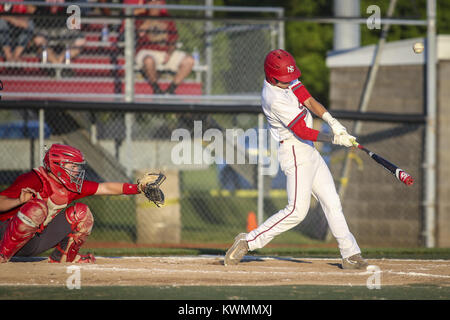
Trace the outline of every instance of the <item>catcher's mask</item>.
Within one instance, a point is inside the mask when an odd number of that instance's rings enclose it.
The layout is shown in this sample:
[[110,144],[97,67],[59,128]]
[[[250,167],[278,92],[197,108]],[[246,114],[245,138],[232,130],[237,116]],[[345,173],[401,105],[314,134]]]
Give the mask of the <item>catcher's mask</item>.
[[277,49],[269,52],[266,56],[264,63],[264,68],[265,74],[267,81],[273,85],[278,81],[287,83],[299,78],[301,76],[301,72],[297,66],[295,60],[292,55],[288,52],[281,49]]
[[71,146],[58,144],[53,144],[46,153],[44,159],[44,167],[58,178],[58,180],[69,190],[80,194],[85,175],[85,169],[84,169],[86,162],[81,151]]

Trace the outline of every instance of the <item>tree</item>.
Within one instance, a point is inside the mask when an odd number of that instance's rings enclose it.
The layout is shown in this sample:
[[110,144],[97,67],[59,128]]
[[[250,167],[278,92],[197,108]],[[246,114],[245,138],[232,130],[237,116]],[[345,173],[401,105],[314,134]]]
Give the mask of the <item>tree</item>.
[[[294,21],[286,21],[285,26],[285,49],[293,54],[303,75],[301,80],[313,95],[326,105],[328,104],[329,84],[329,71],[326,65],[326,54],[333,49],[333,25]],[[333,0],[287,0],[283,1],[269,0],[216,0],[215,5],[237,6],[241,5],[250,6],[263,6],[284,7],[286,17],[333,17]],[[426,8],[427,0],[398,0],[395,8],[394,17],[399,18],[426,19]],[[387,40],[392,41],[417,37],[426,37],[426,27],[418,26],[406,26],[392,25]],[[450,0],[437,0],[437,34],[450,34]],[[366,10],[369,5],[378,5],[381,10],[381,16],[385,17],[389,4],[389,0],[360,0],[360,17],[370,17]],[[364,46],[377,43],[381,30],[371,30],[361,24],[361,46]]]

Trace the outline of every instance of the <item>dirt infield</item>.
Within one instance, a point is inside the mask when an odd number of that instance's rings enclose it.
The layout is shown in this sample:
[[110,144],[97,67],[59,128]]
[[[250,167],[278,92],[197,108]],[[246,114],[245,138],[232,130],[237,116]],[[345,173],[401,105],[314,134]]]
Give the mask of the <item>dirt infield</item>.
[[79,266],[82,286],[191,286],[195,285],[206,286],[261,286],[284,285],[329,285],[366,286],[369,278],[379,276],[380,284],[384,286],[393,285],[425,284],[450,287],[450,260],[368,259],[370,264],[376,266],[369,270],[342,270],[339,259],[271,257],[246,256],[240,264],[235,266],[223,266],[223,256],[173,256],[171,257],[125,257],[115,258],[97,257],[97,264],[50,264],[45,258],[15,259],[8,263],[0,265],[0,286],[19,286],[23,285],[50,286],[66,286],[68,279],[72,274],[69,266]]

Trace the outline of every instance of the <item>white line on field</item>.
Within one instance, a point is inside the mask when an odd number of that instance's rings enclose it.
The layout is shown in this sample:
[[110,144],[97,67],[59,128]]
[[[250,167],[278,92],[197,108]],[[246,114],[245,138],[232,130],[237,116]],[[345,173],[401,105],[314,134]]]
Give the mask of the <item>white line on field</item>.
[[310,272],[298,271],[300,272],[284,271],[281,272],[277,271],[259,271],[251,270],[247,271],[243,270],[231,270],[227,269],[219,270],[211,270],[197,269],[195,270],[191,269],[171,270],[164,268],[133,268],[111,267],[103,267],[96,265],[85,265],[80,268],[85,270],[102,271],[117,271],[134,272],[157,273],[165,274],[176,273],[180,273],[184,274],[188,273],[215,274],[223,274],[224,270],[228,274],[253,274],[251,275],[260,274],[266,274],[294,275],[304,274],[321,275],[364,275],[373,274],[366,271],[362,272]]
[[397,275],[402,275],[422,277],[442,278],[446,278],[450,279],[450,276],[446,275],[439,275],[423,273],[411,272],[396,272],[389,270],[387,271],[381,271],[384,272]]
[[[218,259],[222,259],[225,257],[222,255],[200,255],[198,256],[134,256],[114,257],[110,257],[96,256],[96,258],[113,259],[144,259],[142,260],[150,259],[181,260]],[[248,261],[255,260],[282,260],[286,259],[299,260],[328,261],[341,261],[341,258],[324,258],[302,257],[268,256],[245,256],[244,260]],[[449,262],[450,265],[450,260],[438,259],[401,259],[381,258],[376,259],[367,259],[373,261],[383,261],[390,262],[388,261],[409,262]]]
[[[334,272],[325,272],[303,271],[296,272],[282,271],[258,271],[254,270],[248,271],[226,269],[227,273],[244,274],[256,274],[291,275],[295,276],[302,275],[314,275],[323,276],[332,275],[345,276],[349,275],[353,276],[358,275],[371,275],[372,273],[367,271],[359,272],[346,272],[342,271]],[[97,270],[146,272],[169,273],[194,273],[213,274],[222,273],[222,270],[192,270],[188,269],[178,270],[172,270],[153,268],[151,270],[144,268],[139,268],[135,269],[131,268],[103,267],[91,265],[93,266],[84,266]],[[174,256],[130,257],[122,257],[125,259],[156,260],[176,261],[203,260],[221,259],[224,257],[220,255],[202,255],[200,256]],[[256,256],[245,256],[243,261],[260,260],[280,260],[284,259],[322,261],[339,261],[342,259],[336,258],[332,258],[284,257]],[[387,270],[382,270],[381,273],[414,277],[437,278],[450,279],[450,276],[415,272],[406,272]],[[418,259],[390,259],[383,258],[379,259],[368,259],[371,261],[381,261],[412,262],[418,262],[422,261],[429,262],[448,262],[448,260],[436,259],[438,260]]]
[[[189,273],[216,274],[222,274],[226,270],[227,274],[250,274],[254,276],[256,274],[267,275],[267,274],[288,276],[289,275],[295,276],[302,275],[306,275],[327,276],[332,275],[341,276],[370,275],[374,273],[368,271],[358,272],[347,272],[343,271],[333,272],[298,271],[299,272],[285,271],[261,271],[251,270],[247,271],[243,270],[232,270],[228,269],[220,270],[200,270],[198,269],[194,270],[190,269],[172,270],[157,268],[133,268],[111,267],[107,267],[96,265],[84,265],[81,269],[97,271],[120,272],[132,272],[168,274],[173,274],[180,273],[185,274]],[[386,273],[396,275],[402,275],[414,277],[443,278],[450,279],[450,276],[446,275],[440,275],[424,273],[410,272],[400,272],[389,270],[380,270],[381,274]]]

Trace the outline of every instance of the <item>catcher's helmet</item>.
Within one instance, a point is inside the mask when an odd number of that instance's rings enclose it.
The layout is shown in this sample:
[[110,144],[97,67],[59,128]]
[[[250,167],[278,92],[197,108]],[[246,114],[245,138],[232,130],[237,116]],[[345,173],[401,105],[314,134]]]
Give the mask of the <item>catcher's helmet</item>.
[[267,55],[264,62],[264,69],[266,78],[268,82],[272,84],[276,84],[276,80],[283,82],[290,82],[300,77],[301,76],[301,72],[297,66],[295,60],[291,54],[286,51],[281,49],[270,51]]
[[[54,174],[65,187],[71,191],[80,193],[84,179],[85,173],[84,165],[87,164],[81,151],[76,148],[67,145],[53,144],[46,153],[44,157],[44,167],[49,171]],[[77,166],[72,166],[66,167],[66,164],[73,164]]]

